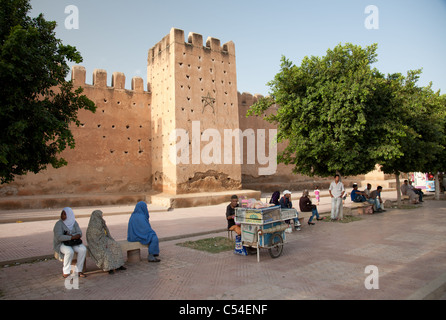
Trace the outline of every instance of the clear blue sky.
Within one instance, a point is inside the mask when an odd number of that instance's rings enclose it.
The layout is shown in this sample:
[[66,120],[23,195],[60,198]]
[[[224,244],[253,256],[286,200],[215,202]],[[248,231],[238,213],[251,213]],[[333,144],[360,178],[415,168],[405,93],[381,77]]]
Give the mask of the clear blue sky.
[[[323,56],[328,48],[347,42],[363,46],[378,42],[378,62],[374,65],[383,73],[405,72],[411,69],[424,68],[418,85],[423,86],[432,81],[434,89],[446,94],[446,0],[428,0],[424,1],[404,0],[312,0],[297,1],[279,0],[227,0],[223,1],[205,0],[139,0],[117,1],[93,0],[32,0],[31,17],[43,12],[46,19],[57,21],[56,35],[65,43],[76,46],[84,58],[83,66],[87,68],[87,83],[92,83],[92,73],[95,68],[105,69],[108,73],[108,86],[111,82],[111,75],[115,70],[126,74],[127,89],[133,76],[142,76],[146,87],[147,79],[146,70],[148,50],[166,35],[172,27],[184,30],[186,38],[189,32],[202,33],[204,40],[209,36],[220,39],[222,44],[232,40],[236,47],[238,91],[267,95],[269,91],[267,84],[279,70],[281,55],[285,56],[299,66],[305,56]],[[69,14],[64,13],[67,5],[75,5],[79,10],[79,29],[65,29],[65,21]],[[369,5],[375,5],[379,11],[379,29],[367,29],[363,23],[369,15],[363,11]]]

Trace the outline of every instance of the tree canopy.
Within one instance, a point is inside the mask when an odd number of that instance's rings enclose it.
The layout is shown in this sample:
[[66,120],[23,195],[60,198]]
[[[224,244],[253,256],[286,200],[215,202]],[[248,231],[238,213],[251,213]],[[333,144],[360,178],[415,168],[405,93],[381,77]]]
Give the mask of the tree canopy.
[[0,151],[0,163],[1,183],[13,182],[15,176],[32,172],[36,173],[44,169],[49,163],[56,169],[68,163],[58,155],[68,146],[74,148],[75,142],[69,127],[71,123],[80,124],[77,118],[78,110],[85,109],[94,112],[96,108],[93,102],[82,94],[83,88],[73,88],[72,82],[64,80],[69,72],[68,62],[82,63],[82,57],[75,47],[62,44],[61,40],[57,39],[54,30],[57,24],[53,21],[46,21],[41,13],[37,18],[29,18],[28,13],[31,8],[28,0],[2,0],[0,4],[0,84]]
[[420,88],[415,85],[422,70],[410,70],[405,77],[400,74],[383,74],[372,65],[377,61],[377,44],[362,47],[348,43],[328,50],[324,57],[313,56],[304,58],[298,67],[283,56],[280,71],[269,84],[270,96],[261,99],[248,110],[248,116],[253,114],[262,115],[271,105],[278,105],[277,112],[265,117],[268,121],[278,124],[278,142],[286,141],[287,145],[284,151],[278,155],[278,162],[295,166],[292,171],[310,176],[329,176],[338,172],[344,175],[360,175],[374,170],[376,164],[381,164],[387,173],[392,173],[425,169],[428,161],[420,159],[420,155],[427,150],[432,150],[434,155],[441,151],[444,144],[444,115],[444,99],[438,93],[434,94],[430,88]]

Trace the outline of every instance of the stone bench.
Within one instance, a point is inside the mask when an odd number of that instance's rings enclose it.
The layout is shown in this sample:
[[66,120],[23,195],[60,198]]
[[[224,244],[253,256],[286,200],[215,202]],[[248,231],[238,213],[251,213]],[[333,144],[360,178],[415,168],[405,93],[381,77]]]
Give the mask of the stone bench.
[[144,249],[148,250],[148,245],[141,244],[140,242],[129,242],[126,240],[122,240],[124,241],[118,241],[121,247],[122,251],[128,252],[127,253],[127,262],[133,263],[136,262],[140,262],[141,260],[140,253],[140,249]]
[[[140,250],[143,249],[148,249],[148,245],[144,245],[139,242],[129,242],[126,240],[120,240],[122,241],[117,241],[121,247],[121,250],[127,254],[127,262],[130,263],[140,262],[141,261]],[[75,251],[72,261],[71,265],[76,265],[77,261],[77,254]],[[63,261],[57,252],[55,252],[54,255],[55,258],[60,261]],[[87,249],[86,258],[91,256],[88,249],[88,245],[83,244],[87,247]],[[84,264],[83,272],[85,272],[86,268],[86,261]]]
[[362,215],[367,214],[368,209],[369,207],[373,207],[373,204],[366,202],[352,202],[350,206],[346,207],[344,207],[345,213],[346,215],[350,215],[354,216],[357,215]]

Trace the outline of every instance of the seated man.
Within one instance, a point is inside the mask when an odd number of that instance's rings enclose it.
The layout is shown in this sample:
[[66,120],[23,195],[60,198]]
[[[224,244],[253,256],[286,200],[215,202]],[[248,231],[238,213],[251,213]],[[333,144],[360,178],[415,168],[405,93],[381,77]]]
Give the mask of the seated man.
[[424,202],[423,200],[423,196],[424,194],[421,189],[417,188],[416,188],[412,185],[412,181],[410,179],[409,181],[409,189],[412,189],[415,193],[419,195],[419,202]]
[[241,228],[238,224],[237,226],[234,219],[235,217],[235,208],[239,206],[238,202],[238,198],[236,195],[232,195],[234,196],[231,196],[231,203],[227,206],[226,213],[226,217],[228,224],[227,230],[234,231],[239,235],[241,235]]
[[[282,198],[280,199],[279,203],[281,207],[281,209],[294,209],[292,205],[291,197],[291,193],[289,190],[285,190],[283,194],[284,194]],[[300,223],[297,217],[292,220],[294,220],[295,230],[299,231],[300,229]],[[287,223],[289,222],[287,221],[286,221]]]
[[371,191],[371,187],[372,187],[370,183],[367,183],[367,185],[366,189],[363,190],[365,191],[363,191],[366,198],[367,199],[371,198],[370,197]]
[[313,225],[316,223],[312,222],[314,216],[316,215],[317,220],[323,220],[323,218],[320,218],[317,209],[316,205],[312,204],[312,203],[308,195],[310,195],[309,194],[308,190],[304,190],[299,202],[300,211],[305,212],[312,212],[312,216],[309,219],[308,223],[309,225]]
[[401,187],[401,191],[402,195],[406,195],[409,196],[410,201],[414,204],[418,203],[417,197],[418,198],[417,194],[415,193],[413,189],[411,189],[408,183],[408,180],[404,180],[403,184]]
[[382,188],[381,186],[378,186],[376,190],[375,190],[370,193],[370,198],[366,201],[373,204],[374,204],[374,211],[377,212],[384,212],[387,211],[382,209],[382,204],[383,202],[381,198],[381,194]]
[[354,202],[366,202],[366,193],[358,190],[358,186],[355,182],[353,185],[353,189],[351,193],[351,200]]

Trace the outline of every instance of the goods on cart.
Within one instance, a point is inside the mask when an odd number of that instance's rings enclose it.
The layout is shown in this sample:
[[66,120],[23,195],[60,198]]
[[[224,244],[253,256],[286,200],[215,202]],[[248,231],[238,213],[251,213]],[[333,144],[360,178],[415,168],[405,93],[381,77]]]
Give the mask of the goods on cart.
[[281,209],[280,206],[270,206],[272,207],[258,208],[235,208],[235,222],[241,225],[241,239],[244,246],[257,248],[257,258],[259,262],[259,248],[267,248],[271,257],[276,258],[282,254],[283,250],[283,245],[286,240],[285,237],[285,231],[288,227],[286,221],[297,217],[297,211],[294,209]]
[[258,209],[252,208],[241,208],[239,207],[235,208],[236,221],[240,223],[246,222],[247,223],[261,224],[272,221],[281,219],[280,206],[271,206],[273,207],[259,208]]

